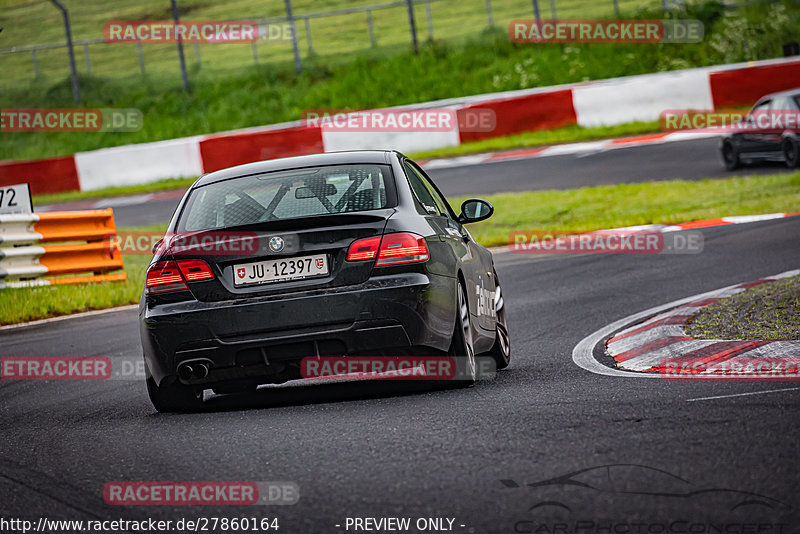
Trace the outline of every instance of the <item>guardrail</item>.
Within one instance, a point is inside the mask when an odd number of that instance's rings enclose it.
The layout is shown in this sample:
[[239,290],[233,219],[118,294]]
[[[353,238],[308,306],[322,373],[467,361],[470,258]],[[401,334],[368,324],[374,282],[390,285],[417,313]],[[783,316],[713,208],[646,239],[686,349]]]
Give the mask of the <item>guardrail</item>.
[[[116,234],[112,209],[57,212],[12,215],[0,215],[0,287],[22,287],[108,281],[126,281],[126,273],[112,273],[124,268],[120,245],[112,239]],[[65,276],[58,278],[39,280],[43,276],[75,275],[82,273],[93,273],[85,276]],[[44,245],[38,243],[60,243]]]

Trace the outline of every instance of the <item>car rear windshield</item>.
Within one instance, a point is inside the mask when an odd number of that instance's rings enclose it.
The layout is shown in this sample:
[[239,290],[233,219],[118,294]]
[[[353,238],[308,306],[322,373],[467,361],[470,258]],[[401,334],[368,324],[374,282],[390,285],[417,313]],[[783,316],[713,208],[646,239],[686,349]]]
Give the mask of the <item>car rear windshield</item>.
[[[192,191],[178,223],[178,231],[199,231],[247,225],[263,222],[340,213],[381,209],[387,207],[387,188],[393,188],[391,170],[388,165],[355,164],[351,165],[329,166],[273,172],[236,178],[201,186]],[[396,196],[390,193],[389,200]]]

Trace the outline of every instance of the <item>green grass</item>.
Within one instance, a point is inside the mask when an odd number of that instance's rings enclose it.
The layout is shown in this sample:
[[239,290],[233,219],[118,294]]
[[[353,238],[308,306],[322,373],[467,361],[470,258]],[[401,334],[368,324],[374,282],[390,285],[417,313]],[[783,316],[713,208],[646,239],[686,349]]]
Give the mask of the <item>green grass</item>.
[[[48,2],[32,2],[28,0],[1,0],[0,5],[0,26],[5,26],[0,47],[6,48],[38,44],[64,42],[63,23],[59,12]],[[313,54],[309,49],[305,24],[301,20],[296,27],[302,57],[312,56],[327,59],[369,51],[371,47],[365,12],[314,19],[310,20]],[[172,18],[169,3],[164,0],[138,0],[134,2],[112,2],[108,0],[62,0],[69,7],[74,40],[103,38],[103,25],[110,20],[161,20]],[[488,24],[485,0],[439,0],[431,4],[434,39],[462,40],[482,31]],[[182,20],[260,19],[286,16],[283,1],[228,0],[224,2],[204,0],[181,0],[179,4]],[[135,44],[99,44],[89,46],[92,74],[103,77],[138,74],[140,66]],[[409,23],[405,5],[372,12],[378,54],[399,47],[408,48],[410,41]],[[222,71],[253,66],[252,46],[248,44],[198,45],[201,69]],[[143,51],[146,72],[179,76],[175,44],[144,44]],[[612,0],[586,3],[580,0],[557,0],[557,15],[563,18],[609,17],[614,13]],[[297,15],[385,3],[380,0],[292,0],[293,12]],[[505,28],[512,19],[533,17],[530,0],[491,0],[495,26]],[[34,76],[30,52],[3,55],[4,83],[26,81]],[[39,51],[38,56],[40,74],[47,79],[59,79],[69,75],[65,48]],[[259,41],[257,47],[259,63],[290,62],[293,54],[291,41]],[[620,9],[632,13],[642,7],[659,8],[659,0],[619,0]],[[415,6],[419,40],[424,41],[429,36],[425,6]],[[187,64],[196,70],[195,46],[189,44],[185,50]],[[86,74],[84,51],[81,46],[76,50],[78,70]],[[549,3],[542,2],[543,16],[550,17]]]
[[[800,211],[800,173],[767,176],[757,176],[695,182],[681,181],[656,182],[628,185],[590,187],[565,191],[546,191],[489,195],[485,197],[495,206],[495,214],[487,221],[470,225],[470,231],[479,242],[486,246],[507,245],[510,232],[517,230],[592,230],[653,223],[674,223],[721,216]],[[0,290],[0,325],[47,317],[138,302],[150,257],[146,255],[124,255],[128,282]],[[161,233],[165,231],[165,225],[153,225],[146,227],[120,229]],[[459,206],[464,199],[453,198],[452,205]]]
[[150,261],[150,256],[137,256],[125,255],[124,260],[127,280],[122,282],[65,285],[28,288],[10,288],[0,289],[0,325],[21,323],[32,320],[86,311],[108,308],[137,303],[143,287],[145,270]]
[[[469,226],[470,231],[479,242],[486,246],[507,245],[512,230],[554,230],[587,231],[646,224],[666,224],[727,216],[800,211],[800,173],[776,175],[740,177],[699,181],[685,181],[679,180],[581,188],[572,190],[505,193],[484,196],[495,206],[495,213],[490,219]],[[459,207],[464,198],[451,198],[453,207]]]
[[689,335],[703,339],[740,339],[747,340],[770,339],[800,339],[800,277],[796,276],[763,284],[718,301],[701,309],[688,324],[686,330]]
[[[389,19],[385,36],[397,35],[398,42],[373,50],[363,48],[363,37],[341,21],[330,31],[355,48],[351,51],[319,45],[320,53],[304,60],[304,74],[297,76],[288,57],[266,65],[238,66],[229,58],[222,58],[217,69],[211,61],[190,73],[192,88],[187,94],[181,88],[173,49],[165,57],[165,65],[171,65],[169,73],[157,70],[111,78],[127,71],[122,57],[109,60],[114,69],[107,72],[99,68],[80,76],[84,107],[138,108],[144,114],[143,128],[139,132],[45,133],[1,133],[0,159],[29,159],[75,153],[105,147],[173,138],[301,119],[304,109],[375,108],[491,92],[506,91],[754,59],[781,57],[783,43],[794,39],[800,23],[800,0],[764,3],[754,0],[727,11],[717,1],[689,2],[686,12],[676,11],[675,16],[703,19],[707,24],[707,38],[701,44],[511,44],[503,26],[508,18],[530,16],[530,3],[523,0],[494,0],[497,29],[484,32],[484,0],[444,0],[433,6],[435,26],[441,20],[437,40],[424,43],[418,55],[411,53],[405,39],[403,25]],[[32,81],[19,81],[11,55],[0,55],[4,75],[0,107],[73,107],[70,83],[64,72]],[[26,38],[45,39],[61,30],[60,22],[35,18],[49,5],[44,2],[29,5],[6,1],[10,9],[1,10],[5,43],[14,43],[16,29],[8,36],[9,28],[26,28]],[[73,1],[77,37],[96,31],[101,19],[142,17],[164,3],[146,0],[109,12],[96,2],[85,2],[85,9],[92,12],[83,30],[78,15],[83,5]],[[252,14],[243,0],[234,0],[224,5],[186,2],[192,18]],[[620,2],[627,15],[660,18],[659,2]],[[559,0],[559,17],[578,16],[582,4],[574,0]],[[578,18],[610,14],[610,1],[603,7],[592,6]],[[315,3],[315,9],[344,4],[343,0],[328,0],[325,4]],[[238,45],[209,45],[224,55]],[[313,4],[297,0],[297,12],[303,12]],[[133,47],[126,54],[127,61],[137,61]],[[463,32],[459,38],[450,35],[448,27]],[[651,10],[636,11],[642,4]],[[101,45],[108,48],[130,45]]]
[[[0,289],[0,325],[11,324],[68,314],[114,307],[138,303],[144,285],[145,271],[151,259],[151,255],[133,254],[124,254],[123,259],[127,280],[123,282],[115,282],[35,287],[31,288],[12,288]],[[166,231],[166,223],[146,226],[122,228],[118,231],[145,232],[161,235]]]

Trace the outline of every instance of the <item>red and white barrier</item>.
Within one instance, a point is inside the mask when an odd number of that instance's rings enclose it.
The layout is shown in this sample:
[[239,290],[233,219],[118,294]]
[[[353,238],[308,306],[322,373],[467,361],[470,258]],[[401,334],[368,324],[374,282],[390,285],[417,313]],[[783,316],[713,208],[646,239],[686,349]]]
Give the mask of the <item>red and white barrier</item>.
[[669,109],[713,109],[713,98],[709,83],[709,75],[707,69],[694,69],[613,79],[584,84],[572,89],[572,97],[578,124],[584,127],[606,126],[633,122],[658,120],[662,111]]
[[202,137],[189,137],[149,143],[145,143],[108,148],[87,152],[76,153],[74,157],[80,189],[84,191],[100,189],[111,186],[121,186],[145,183],[168,178],[180,178],[198,176],[203,173],[203,162],[200,154],[199,143]]
[[191,177],[232,166],[262,160],[327,151],[378,148],[414,152],[458,145],[462,143],[524,132],[551,129],[572,125],[589,126],[612,125],[636,121],[656,121],[665,109],[718,109],[752,105],[759,97],[772,92],[800,87],[800,57],[650,74],[559,86],[481,95],[419,104],[413,107],[447,107],[455,109],[460,119],[472,109],[489,108],[496,114],[496,127],[493,131],[409,132],[358,132],[324,131],[319,127],[302,126],[299,122],[200,136],[109,148],[64,157],[30,161],[0,161],[0,186],[28,182],[33,194],[96,189],[112,186],[139,184],[167,178]]

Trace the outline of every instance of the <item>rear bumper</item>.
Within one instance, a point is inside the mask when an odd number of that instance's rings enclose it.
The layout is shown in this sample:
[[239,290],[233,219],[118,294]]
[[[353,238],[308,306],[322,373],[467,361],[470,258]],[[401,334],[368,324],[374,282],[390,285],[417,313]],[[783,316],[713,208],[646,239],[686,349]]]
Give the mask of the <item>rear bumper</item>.
[[211,373],[196,383],[207,384],[244,380],[257,381],[274,373],[291,372],[294,365],[307,356],[383,355],[414,354],[447,350],[451,339],[455,314],[455,279],[426,273],[403,273],[373,277],[360,285],[264,297],[218,302],[190,301],[152,306],[143,303],[140,309],[140,331],[145,360],[151,374],[157,383],[176,376],[178,366],[184,362],[199,361],[209,364]]

